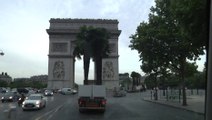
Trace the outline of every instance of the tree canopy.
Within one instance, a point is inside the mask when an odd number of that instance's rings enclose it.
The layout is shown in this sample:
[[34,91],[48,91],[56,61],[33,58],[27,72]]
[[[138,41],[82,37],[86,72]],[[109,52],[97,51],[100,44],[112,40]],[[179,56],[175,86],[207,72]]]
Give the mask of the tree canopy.
[[87,84],[89,68],[90,60],[91,57],[95,63],[96,71],[97,84],[101,84],[102,78],[102,58],[107,57],[109,54],[110,53],[109,44],[110,33],[104,28],[96,28],[89,26],[90,27],[84,26],[82,27],[81,27],[80,31],[77,36],[76,45],[74,52],[74,56],[80,59],[81,59],[82,54],[84,58],[83,60],[84,62],[84,74],[85,84]]
[[206,43],[207,20],[203,18],[207,18],[206,5],[206,1],[192,0],[184,0],[180,1],[176,0],[169,1],[165,0],[156,0],[156,5],[153,7],[151,7],[148,22],[143,22],[138,26],[135,34],[130,36],[131,40],[130,48],[138,51],[140,58],[142,62],[141,68],[145,73],[149,74],[155,74],[156,78],[159,76],[165,76],[168,74],[173,72],[179,75],[180,80],[179,83],[183,89],[183,105],[186,105],[185,85],[186,65],[188,64],[188,60],[196,60],[199,56],[204,54]]

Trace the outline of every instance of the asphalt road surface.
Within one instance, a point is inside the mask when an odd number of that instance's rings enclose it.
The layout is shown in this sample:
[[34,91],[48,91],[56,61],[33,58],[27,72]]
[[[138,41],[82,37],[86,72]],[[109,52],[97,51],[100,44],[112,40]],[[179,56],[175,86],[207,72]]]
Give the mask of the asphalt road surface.
[[[101,120],[156,120],[204,120],[204,116],[196,113],[175,108],[158,104],[147,102],[142,100],[142,94],[138,93],[131,93],[124,97],[115,98],[113,97],[107,97],[107,105],[105,113],[103,113],[96,111],[87,111],[84,113],[79,113],[77,102],[77,95],[64,95],[56,94],[52,97],[46,97],[47,103],[46,107],[44,109],[38,110],[22,111],[21,107],[17,107],[17,103],[0,103],[0,120],[12,119],[21,120]],[[11,111],[11,115],[8,119],[8,112],[6,112],[9,108],[14,106],[17,108],[13,110],[15,111]]]

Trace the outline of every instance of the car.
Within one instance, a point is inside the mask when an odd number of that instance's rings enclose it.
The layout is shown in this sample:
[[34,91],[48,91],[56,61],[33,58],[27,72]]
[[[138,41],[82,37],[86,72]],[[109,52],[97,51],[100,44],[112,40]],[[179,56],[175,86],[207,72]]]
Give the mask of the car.
[[126,96],[126,91],[122,89],[118,88],[114,88],[113,92],[113,96],[116,97],[121,97]]
[[23,111],[27,110],[38,109],[44,108],[46,105],[46,100],[45,100],[43,95],[41,94],[31,94],[30,96],[26,98],[22,104],[22,109]]
[[70,88],[62,88],[60,93],[64,95],[72,94],[76,94],[77,92],[77,90]]
[[0,93],[6,93],[6,88],[0,88]]
[[70,94],[72,94],[72,89],[70,88],[62,88],[61,90],[61,94],[65,95]]
[[52,90],[45,90],[44,93],[45,96],[53,96],[53,94],[54,94]]
[[78,91],[75,89],[70,90],[72,91],[72,94],[76,94]]
[[17,96],[19,95],[15,92],[8,92],[4,93],[4,94],[1,99],[2,103],[8,101],[6,102],[10,102],[17,101],[18,100],[20,96]]
[[17,88],[17,92],[20,94],[28,94],[29,90],[25,88]]

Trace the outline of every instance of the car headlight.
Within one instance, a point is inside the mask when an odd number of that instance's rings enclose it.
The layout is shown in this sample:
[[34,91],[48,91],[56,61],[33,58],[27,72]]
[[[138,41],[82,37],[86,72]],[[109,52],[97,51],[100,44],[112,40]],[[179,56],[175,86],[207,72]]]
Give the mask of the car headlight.
[[4,97],[1,97],[1,99],[4,99]]
[[53,95],[53,92],[51,92],[51,95]]
[[10,96],[9,99],[12,99],[14,97]]
[[38,101],[36,101],[36,105],[39,105],[41,103]]

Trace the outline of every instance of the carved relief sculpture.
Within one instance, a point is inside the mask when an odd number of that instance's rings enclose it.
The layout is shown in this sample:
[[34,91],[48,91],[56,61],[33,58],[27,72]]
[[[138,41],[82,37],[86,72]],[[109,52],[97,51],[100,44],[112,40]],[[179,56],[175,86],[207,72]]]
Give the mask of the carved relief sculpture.
[[68,44],[66,43],[52,43],[52,50],[50,51],[55,52],[67,52],[67,50]]
[[113,64],[111,61],[108,61],[104,63],[103,70],[103,79],[106,80],[110,80],[114,79],[114,73],[115,75],[114,71]]
[[54,65],[53,72],[53,77],[59,79],[64,79],[65,73],[64,69],[64,65],[63,61],[56,61]]

